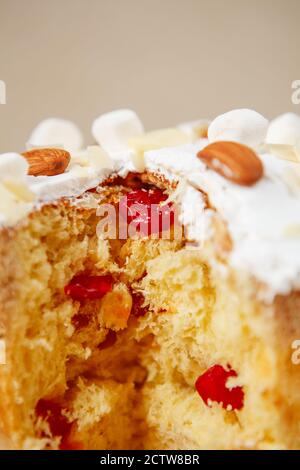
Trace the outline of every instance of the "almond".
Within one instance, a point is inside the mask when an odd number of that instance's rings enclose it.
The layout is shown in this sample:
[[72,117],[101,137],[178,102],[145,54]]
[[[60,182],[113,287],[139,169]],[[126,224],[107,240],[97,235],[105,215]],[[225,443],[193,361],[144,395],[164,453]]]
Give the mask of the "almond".
[[250,186],[256,183],[263,175],[263,166],[261,161],[254,151],[250,148],[240,143],[228,141],[218,141],[210,144],[200,151],[197,155],[210,169],[212,169],[224,177],[235,183],[246,186]]
[[28,160],[29,166],[28,174],[35,176],[51,176],[61,174],[64,172],[69,163],[70,159],[70,153],[62,149],[52,148],[37,148],[29,151],[23,152],[22,155]]

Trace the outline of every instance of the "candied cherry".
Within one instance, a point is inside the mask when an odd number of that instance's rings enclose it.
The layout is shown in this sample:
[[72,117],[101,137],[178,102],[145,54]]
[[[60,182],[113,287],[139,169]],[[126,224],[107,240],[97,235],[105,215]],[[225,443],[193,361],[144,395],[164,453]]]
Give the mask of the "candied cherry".
[[112,290],[113,283],[113,279],[111,275],[94,276],[83,274],[81,274],[74,277],[73,278],[68,285],[65,286],[65,293],[69,296],[74,300],[82,301],[87,300],[91,300],[100,299],[108,292]]
[[77,330],[87,327],[89,324],[91,319],[90,315],[84,314],[75,314],[72,318],[72,324],[76,329]]
[[142,306],[144,302],[144,297],[141,293],[137,292],[133,293],[132,292],[132,296],[133,302],[131,314],[135,317],[140,317],[145,316],[148,311],[148,309],[147,308]]
[[205,404],[209,406],[210,402],[214,402],[221,403],[223,408],[229,410],[239,410],[243,407],[244,401],[244,392],[242,386],[236,386],[232,388],[228,388],[226,384],[228,379],[231,377],[237,377],[236,371],[230,368],[226,369],[222,366],[217,364],[211,367],[198,378],[195,384],[195,387]]
[[[133,221],[135,222],[141,234],[149,236],[153,234],[162,232],[163,229],[168,230],[174,223],[174,206],[171,202],[164,205],[160,204],[168,199],[168,195],[159,189],[155,188],[153,189],[137,189],[130,192],[120,199],[119,205],[121,216],[129,224]],[[154,220],[152,220],[152,215],[155,215]]]
[[73,450],[82,449],[82,445],[78,442],[72,440],[70,436],[74,423],[68,421],[66,417],[63,414],[63,408],[62,404],[53,400],[40,399],[36,406],[36,414],[43,419],[48,422],[50,430],[53,436],[62,438],[61,439],[59,448],[62,450]]
[[106,337],[103,342],[98,345],[98,349],[101,350],[103,350],[109,348],[114,345],[117,340],[117,335],[115,331],[111,330],[109,330]]

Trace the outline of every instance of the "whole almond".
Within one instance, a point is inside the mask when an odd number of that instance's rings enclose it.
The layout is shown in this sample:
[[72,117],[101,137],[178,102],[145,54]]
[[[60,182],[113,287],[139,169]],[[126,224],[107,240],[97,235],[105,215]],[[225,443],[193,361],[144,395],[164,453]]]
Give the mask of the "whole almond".
[[70,159],[70,153],[62,149],[52,148],[37,148],[29,151],[23,152],[22,155],[28,160],[29,166],[28,174],[35,176],[52,176],[62,174],[65,170],[69,163]]
[[200,151],[197,155],[207,166],[231,181],[241,185],[250,186],[256,183],[263,175],[263,166],[261,161],[254,151],[250,148],[240,143],[228,141],[218,141],[210,144]]

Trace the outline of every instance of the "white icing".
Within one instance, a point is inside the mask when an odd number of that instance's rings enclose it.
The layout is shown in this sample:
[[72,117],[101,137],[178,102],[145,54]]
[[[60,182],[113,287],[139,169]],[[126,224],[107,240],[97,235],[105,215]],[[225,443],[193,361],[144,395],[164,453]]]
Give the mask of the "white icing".
[[126,177],[129,172],[137,172],[144,171],[145,168],[144,163],[144,159],[141,155],[142,163],[141,165],[139,157],[132,149],[127,149],[122,152],[114,153],[114,161],[116,162],[116,166],[119,176]]
[[188,239],[197,241],[200,248],[211,232],[210,227],[210,216],[213,211],[205,210],[205,202],[203,194],[188,184],[185,191],[180,196],[179,201],[181,209],[181,214],[179,219],[185,228],[185,234]]
[[72,156],[71,160],[67,171],[62,174],[50,177],[44,176],[27,176],[27,181],[30,188],[36,195],[39,201],[46,202],[63,197],[76,197],[80,195],[84,192],[97,186],[105,179],[113,173],[118,171],[123,162],[114,161],[101,149],[97,146],[92,146]]
[[[64,197],[76,197],[80,195],[84,192],[95,187],[105,179],[105,172],[100,170],[99,174],[90,168],[74,167],[72,171],[59,175],[54,176],[50,178],[46,176],[28,177],[28,183],[31,189],[36,195],[39,201],[47,202]],[[107,170],[106,177],[110,174],[112,170]]]
[[[271,300],[277,293],[286,294],[292,289],[300,288],[300,235],[294,237],[286,236],[289,227],[300,226],[300,198],[291,192],[286,184],[279,176],[284,169],[296,164],[278,159],[271,155],[265,154],[261,156],[265,166],[265,177],[252,187],[245,187],[232,183],[213,171],[206,168],[196,156],[197,152],[206,144],[202,141],[198,143],[180,148],[158,150],[146,153],[145,158],[147,168],[154,172],[162,172],[166,178],[171,173],[179,178],[186,178],[192,186],[204,190],[209,196],[210,201],[227,223],[234,247],[228,259],[229,264],[239,269],[248,271],[267,286],[264,296],[265,300]],[[196,212],[203,222],[203,209],[199,202],[199,197],[196,190],[183,195],[183,208],[188,211]],[[183,220],[190,224],[189,233],[193,235],[195,239],[201,243],[205,237],[203,226],[189,216]],[[206,215],[211,219],[211,211]],[[204,224],[209,225],[208,218]]]
[[[272,154],[259,152],[265,168],[265,176],[251,188],[232,183],[207,167],[196,155],[198,151],[208,144],[208,140],[201,139],[191,144],[148,151],[141,156],[128,147],[128,138],[143,132],[142,126],[134,113],[126,109],[101,117],[94,126],[94,132],[103,147],[93,146],[81,151],[72,151],[70,163],[65,173],[57,176],[26,176],[27,162],[19,154],[7,154],[0,156],[0,224],[12,225],[21,219],[38,204],[56,200],[62,197],[75,197],[96,186],[113,173],[126,177],[129,171],[142,171],[145,165],[147,170],[160,173],[170,181],[186,181],[185,190],[179,192],[181,207],[181,220],[186,225],[188,236],[200,244],[210,237],[212,232],[211,217],[213,211],[206,209],[200,189],[207,193],[211,203],[226,222],[234,245],[228,259],[228,264],[240,270],[246,270],[265,285],[264,300],[272,300],[276,294],[286,294],[300,286],[300,164],[278,158]],[[229,138],[257,148],[265,138],[266,120],[257,113],[247,110],[236,110],[219,117],[210,125],[209,139]],[[283,132],[274,145],[291,145],[291,134]],[[78,147],[78,141],[74,133],[74,142],[68,141],[68,147]],[[62,137],[66,145],[69,133]],[[36,200],[30,200],[32,193]]]

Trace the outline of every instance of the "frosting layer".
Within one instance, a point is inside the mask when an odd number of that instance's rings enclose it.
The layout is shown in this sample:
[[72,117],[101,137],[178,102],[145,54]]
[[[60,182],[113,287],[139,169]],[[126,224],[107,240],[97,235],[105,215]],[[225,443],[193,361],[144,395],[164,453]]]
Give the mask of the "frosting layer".
[[[269,301],[277,294],[286,294],[295,289],[300,289],[300,169],[299,160],[300,128],[296,117],[285,116],[279,120],[280,124],[278,132],[278,119],[270,123],[252,110],[235,110],[218,117],[208,127],[208,138],[199,138],[199,121],[179,125],[177,129],[169,129],[143,134],[143,127],[135,113],[126,109],[97,119],[92,127],[99,145],[71,151],[71,161],[65,173],[54,176],[27,176],[28,165],[24,158],[17,154],[5,154],[0,157],[0,224],[5,225],[14,225],[42,203],[58,200],[62,197],[74,198],[95,187],[112,174],[126,176],[130,171],[159,173],[169,180],[180,182],[177,198],[181,208],[181,219],[186,227],[189,238],[200,245],[212,236],[214,228],[212,221],[214,210],[225,221],[232,243],[232,249],[228,254],[227,262],[229,266],[249,273],[264,285],[263,298]],[[209,143],[221,139],[232,139],[252,146],[259,154],[264,166],[264,177],[251,187],[241,186],[230,181],[209,168],[197,157],[197,153]],[[64,121],[56,120],[49,131],[49,123],[35,130],[35,141],[42,145],[44,132],[48,140],[57,137],[68,142],[68,149],[72,148],[71,136],[74,128]],[[207,208],[202,191],[208,195],[211,208]],[[78,148],[80,140],[77,135],[72,149]],[[68,131],[64,139],[63,129]]]

